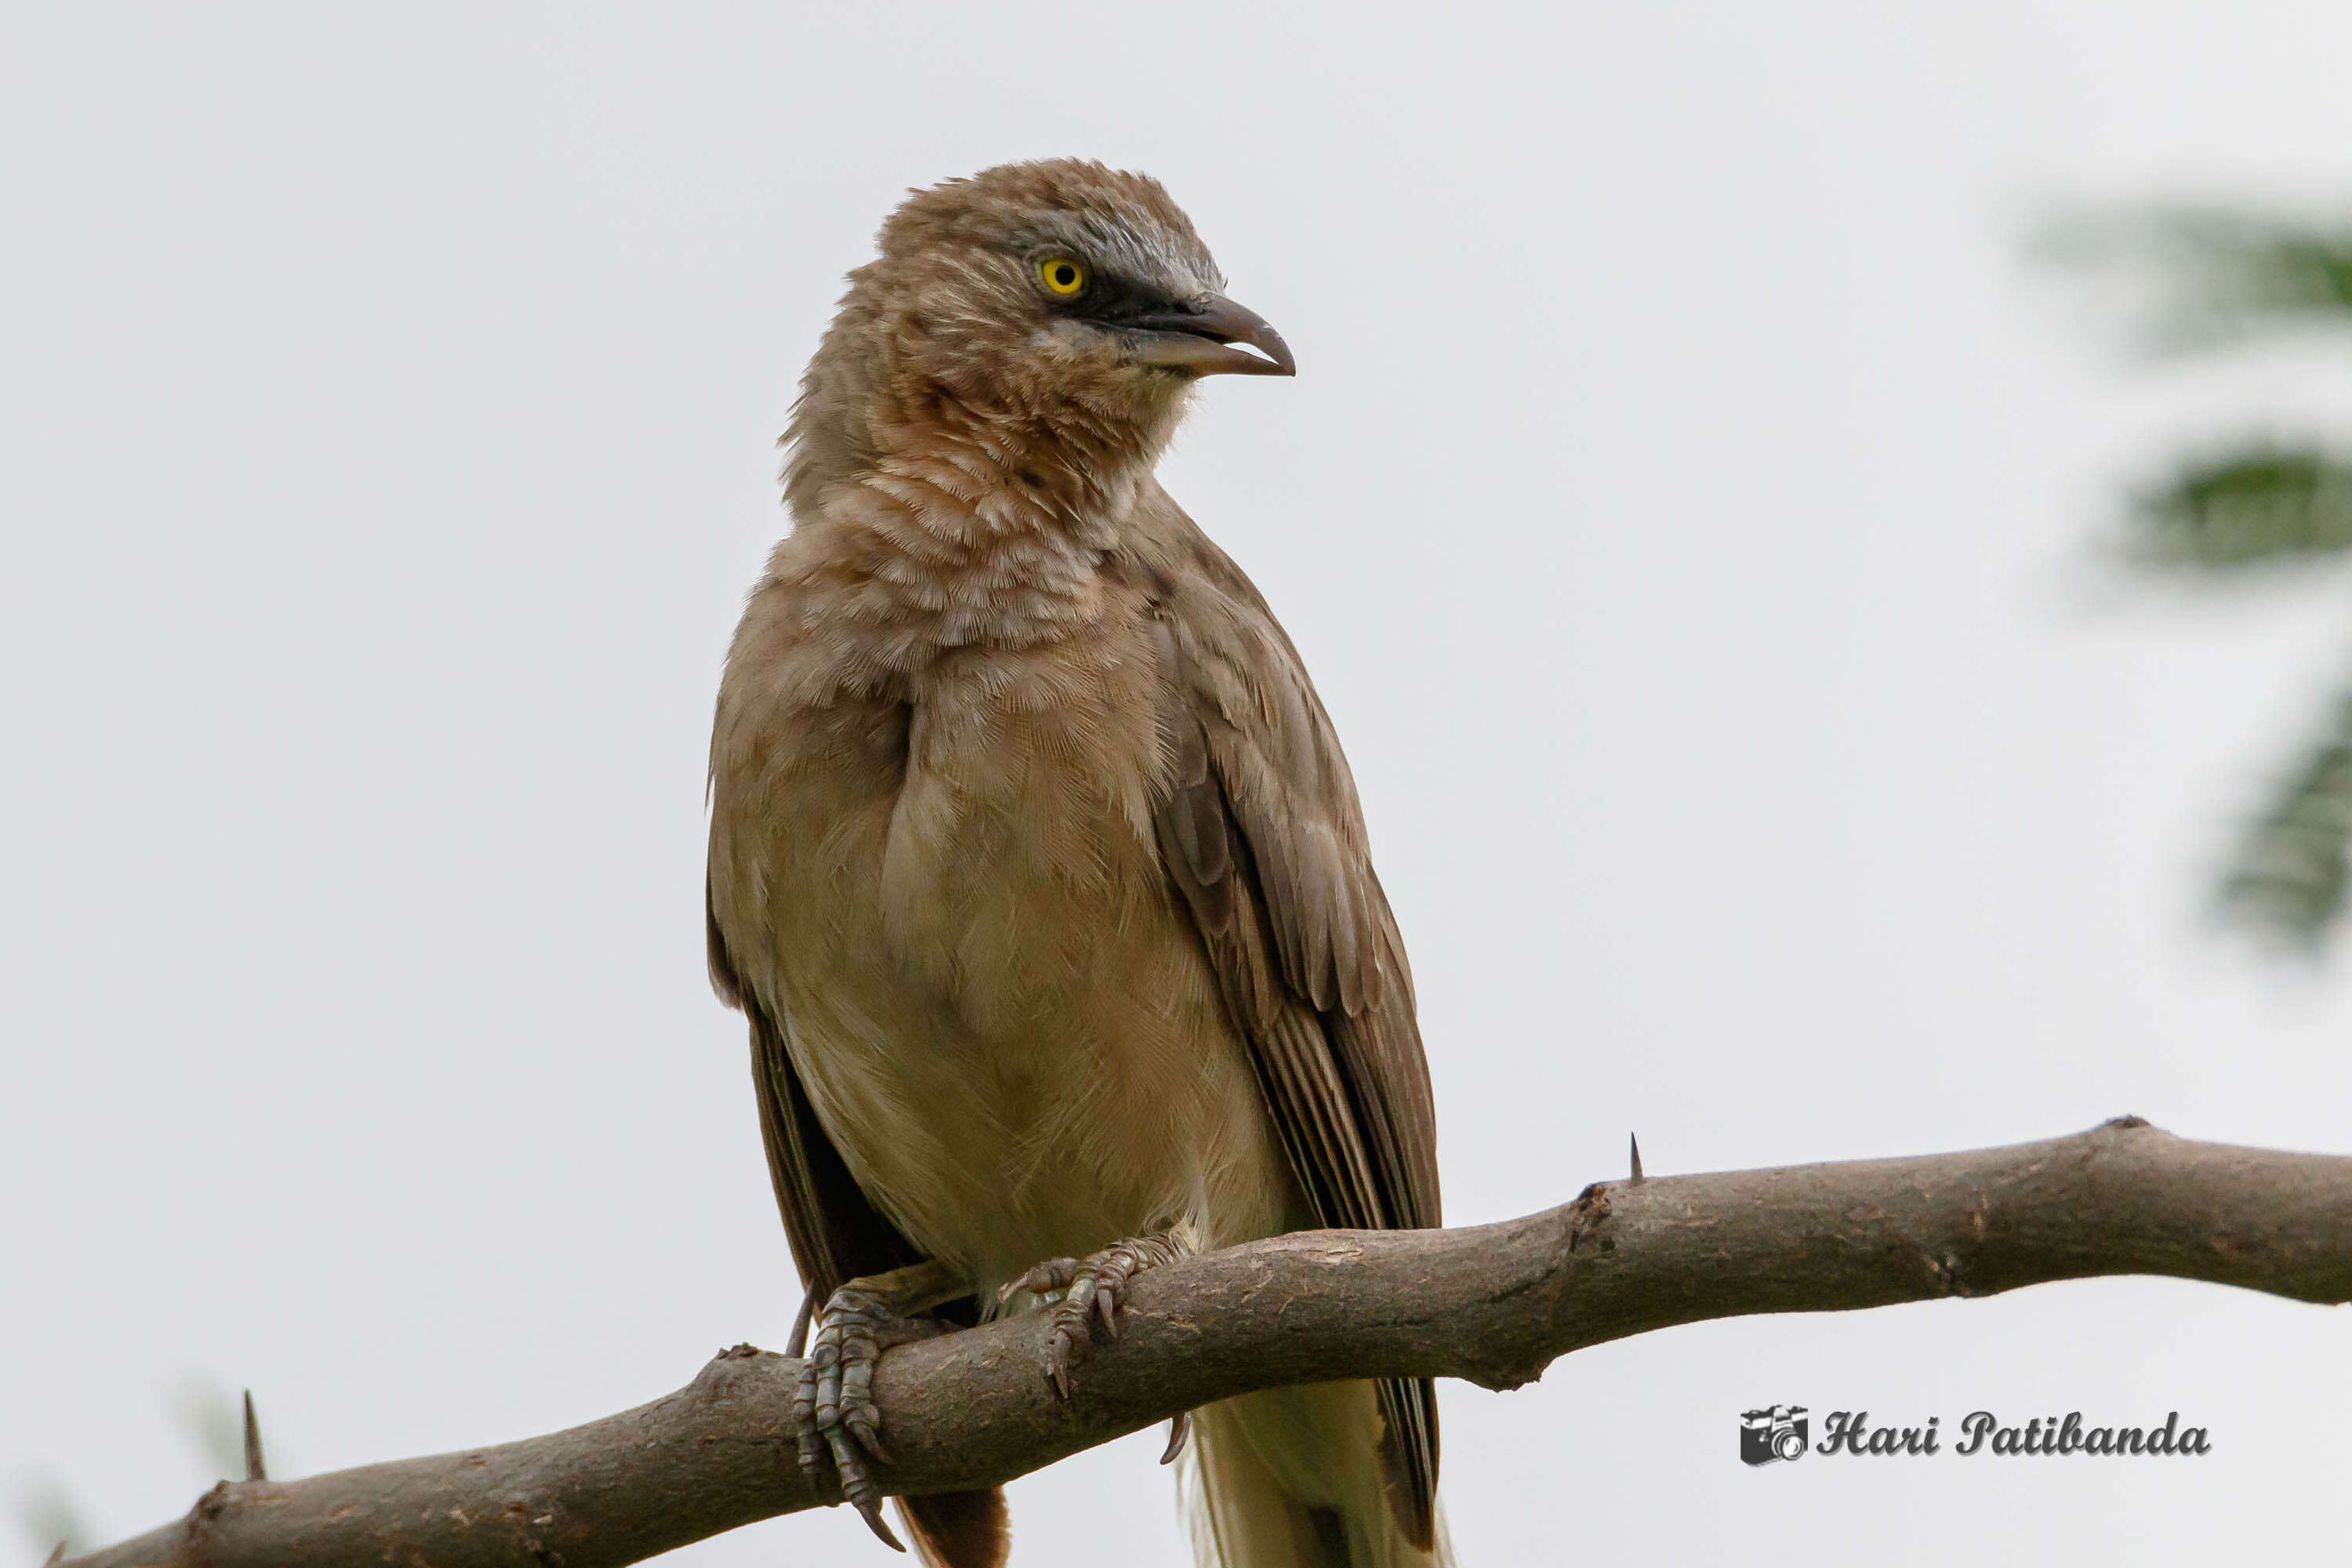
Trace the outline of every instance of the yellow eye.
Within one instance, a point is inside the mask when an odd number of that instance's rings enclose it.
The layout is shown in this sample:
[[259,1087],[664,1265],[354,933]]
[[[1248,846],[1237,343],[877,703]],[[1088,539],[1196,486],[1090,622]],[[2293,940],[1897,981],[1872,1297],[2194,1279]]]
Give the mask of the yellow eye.
[[1055,294],[1066,297],[1075,295],[1083,289],[1086,279],[1085,270],[1078,263],[1067,258],[1058,256],[1046,258],[1040,264],[1040,275],[1046,288]]

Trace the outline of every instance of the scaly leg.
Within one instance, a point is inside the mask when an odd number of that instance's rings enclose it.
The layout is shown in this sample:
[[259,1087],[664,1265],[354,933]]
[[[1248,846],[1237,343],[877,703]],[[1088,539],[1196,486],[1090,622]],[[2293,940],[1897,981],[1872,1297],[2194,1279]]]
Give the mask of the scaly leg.
[[[1000,1301],[1024,1291],[1043,1296],[1054,1291],[1061,1294],[1050,1308],[1053,1334],[1043,1367],[1046,1376],[1065,1401],[1071,1397],[1070,1371],[1074,1360],[1091,1349],[1091,1324],[1097,1320],[1113,1339],[1118,1335],[1118,1319],[1129,1282],[1136,1274],[1181,1257],[1188,1249],[1173,1232],[1164,1232],[1121,1241],[1082,1260],[1065,1258],[1043,1262],[1000,1289]],[[1171,1435],[1171,1458],[1181,1436]]]
[[814,1316],[809,1349],[802,1363],[793,1403],[801,1467],[823,1493],[824,1461],[829,1452],[845,1500],[855,1506],[877,1535],[894,1549],[905,1550],[881,1517],[882,1493],[871,1475],[866,1457],[888,1463],[881,1435],[881,1415],[869,1392],[875,1366],[883,1350],[947,1331],[947,1326],[915,1315],[968,1292],[971,1287],[949,1265],[929,1260],[880,1275],[855,1279],[844,1284]]

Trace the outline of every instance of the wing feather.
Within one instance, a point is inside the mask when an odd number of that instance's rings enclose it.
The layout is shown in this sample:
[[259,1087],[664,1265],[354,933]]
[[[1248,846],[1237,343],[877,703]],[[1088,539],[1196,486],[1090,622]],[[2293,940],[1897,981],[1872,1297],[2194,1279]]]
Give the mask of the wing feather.
[[[1162,730],[1173,784],[1156,818],[1162,856],[1212,958],[1229,1006],[1251,1045],[1264,1093],[1297,1179],[1325,1226],[1412,1229],[1441,1224],[1432,1096],[1402,941],[1370,861],[1359,801],[1335,732],[1295,648],[1245,576],[1162,496],[1158,559],[1144,565],[1154,590],[1165,679]],[[1399,1523],[1418,1544],[1432,1542],[1438,1444],[1433,1385],[1425,1378],[1381,1384]]]

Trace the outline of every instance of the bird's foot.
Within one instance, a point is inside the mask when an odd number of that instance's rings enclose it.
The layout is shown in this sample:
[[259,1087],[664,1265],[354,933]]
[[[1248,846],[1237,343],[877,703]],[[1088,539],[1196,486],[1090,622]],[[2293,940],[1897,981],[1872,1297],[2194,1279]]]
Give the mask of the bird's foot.
[[1136,1274],[1181,1257],[1186,1249],[1171,1232],[1121,1241],[1084,1259],[1055,1258],[1038,1265],[1000,1289],[1000,1301],[1022,1291],[1053,1299],[1049,1307],[1052,1331],[1042,1368],[1063,1400],[1071,1396],[1070,1373],[1074,1363],[1091,1351],[1091,1329],[1097,1321],[1115,1339],[1128,1286]]
[[878,1538],[898,1551],[906,1550],[881,1517],[882,1492],[867,1461],[890,1462],[882,1437],[882,1415],[870,1392],[874,1369],[885,1349],[948,1331],[935,1319],[908,1317],[908,1296],[899,1277],[913,1270],[893,1274],[852,1280],[836,1290],[811,1322],[811,1343],[801,1365],[791,1408],[798,1438],[798,1462],[822,1497],[830,1489],[825,1473],[828,1458],[838,1477],[840,1496],[855,1507]]

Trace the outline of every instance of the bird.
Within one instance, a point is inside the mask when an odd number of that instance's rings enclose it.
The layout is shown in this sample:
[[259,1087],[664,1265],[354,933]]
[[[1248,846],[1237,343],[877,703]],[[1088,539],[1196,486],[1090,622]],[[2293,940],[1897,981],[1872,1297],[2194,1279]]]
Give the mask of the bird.
[[[888,1451],[870,1388],[875,1362],[893,1345],[1017,1310],[1051,1314],[1043,1373],[1064,1398],[1137,1272],[1188,1254],[1313,1227],[1422,1228],[1441,1224],[1433,1097],[1402,934],[1373,868],[1355,782],[1301,656],[1255,585],[1171,498],[1154,469],[1204,377],[1295,375],[1293,353],[1267,321],[1236,302],[1195,226],[1156,179],[1088,160],[1013,163],[911,192],[887,217],[807,367],[782,443],[789,529],[751,592],[724,663],[711,742],[706,923],[713,988],[747,1016],[760,1124],[793,1258],[807,1291],[793,1335],[800,1465],[895,1547],[874,1469]],[[1225,1568],[1413,1568],[1450,1561],[1437,1506],[1438,1423],[1431,1381],[1391,1378],[1260,1392],[1210,1405],[1172,1425],[1197,1558]],[[898,1499],[919,1554],[940,1568],[996,1568],[1011,1550],[1001,1489]]]

